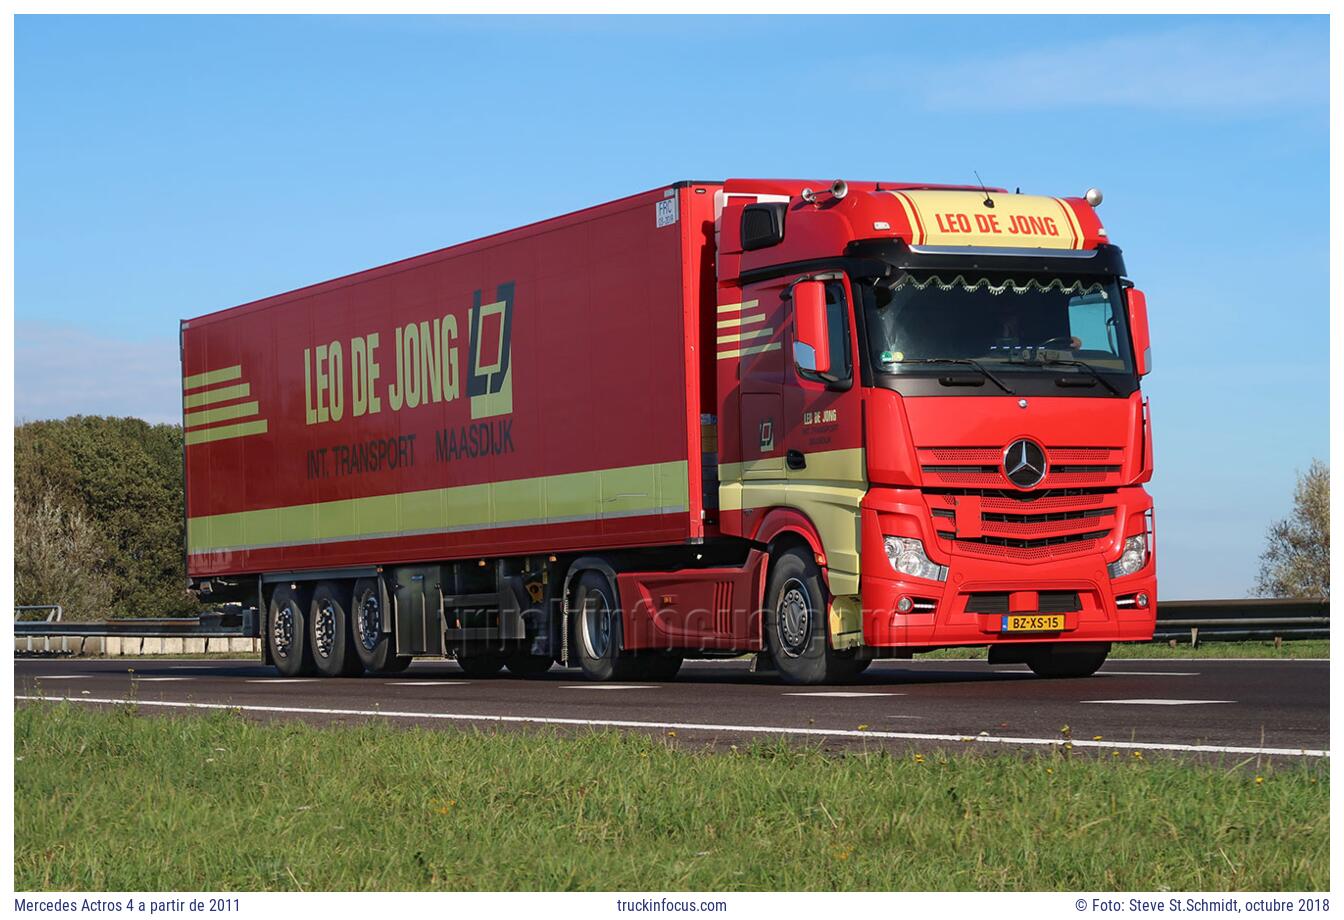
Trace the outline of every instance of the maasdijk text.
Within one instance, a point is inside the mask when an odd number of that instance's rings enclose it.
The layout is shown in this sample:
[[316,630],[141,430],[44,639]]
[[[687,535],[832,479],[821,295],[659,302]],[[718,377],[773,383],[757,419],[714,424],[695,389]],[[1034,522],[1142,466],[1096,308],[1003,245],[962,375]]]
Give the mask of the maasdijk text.
[[[307,466],[309,479],[379,472],[383,470],[416,466],[416,434],[407,434],[352,443],[341,443],[308,451]],[[436,462],[446,463],[514,452],[511,417],[440,429],[434,433],[434,458]]]

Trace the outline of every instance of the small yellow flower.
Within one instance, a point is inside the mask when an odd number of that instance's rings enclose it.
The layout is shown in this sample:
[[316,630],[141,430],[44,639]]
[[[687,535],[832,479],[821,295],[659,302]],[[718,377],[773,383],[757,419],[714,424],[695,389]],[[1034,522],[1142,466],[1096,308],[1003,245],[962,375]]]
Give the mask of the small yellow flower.
[[1103,736],[1101,735],[1096,735],[1091,739],[1094,741],[1099,741],[1103,740]]
[[926,761],[922,754],[916,753],[914,756],[914,762],[917,764],[922,764]]
[[1048,776],[1053,774],[1053,768],[1047,767],[1045,772],[1046,772]]
[[1263,784],[1264,780],[1263,776],[1255,776],[1255,784],[1259,785]]
[[864,731],[868,730],[869,726],[866,724],[861,724],[857,726],[857,730]]
[[1132,752],[1132,756],[1137,760],[1143,760],[1144,758],[1142,751],[1137,750]]
[[675,730],[670,730],[667,732],[667,736],[672,737],[676,737],[677,734]]

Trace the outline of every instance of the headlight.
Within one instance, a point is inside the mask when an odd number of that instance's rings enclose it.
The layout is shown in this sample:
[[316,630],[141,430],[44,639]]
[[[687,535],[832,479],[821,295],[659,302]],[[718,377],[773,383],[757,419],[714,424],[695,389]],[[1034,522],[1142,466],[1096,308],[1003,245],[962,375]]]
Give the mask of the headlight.
[[1146,536],[1140,535],[1126,538],[1123,552],[1119,560],[1108,565],[1109,576],[1113,579],[1133,574],[1141,570],[1146,562],[1147,552],[1147,545]]
[[901,574],[938,581],[945,581],[947,576],[947,568],[933,563],[927,556],[921,541],[917,539],[897,537],[885,537],[884,547],[893,570]]

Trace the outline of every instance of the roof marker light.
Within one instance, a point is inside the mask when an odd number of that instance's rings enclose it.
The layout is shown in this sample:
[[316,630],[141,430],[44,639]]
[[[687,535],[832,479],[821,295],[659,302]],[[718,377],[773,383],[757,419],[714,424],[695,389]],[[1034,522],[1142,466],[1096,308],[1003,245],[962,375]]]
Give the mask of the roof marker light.
[[1098,207],[1103,202],[1103,193],[1098,187],[1091,187],[1086,192],[1084,197],[1088,204],[1094,208]]

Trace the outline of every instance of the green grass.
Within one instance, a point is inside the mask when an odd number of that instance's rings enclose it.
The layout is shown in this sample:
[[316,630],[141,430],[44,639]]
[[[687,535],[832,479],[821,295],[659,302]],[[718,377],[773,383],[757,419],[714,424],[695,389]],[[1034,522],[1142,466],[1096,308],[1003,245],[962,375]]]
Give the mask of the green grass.
[[1134,754],[927,752],[834,753],[770,742],[714,753],[673,738],[631,734],[407,729],[381,723],[320,727],[294,722],[257,723],[227,711],[203,716],[155,716],[59,704],[20,705],[15,712],[15,885],[18,890],[747,890],[1118,890],[1322,890],[1328,888],[1328,764],[1317,761],[1194,763]]
[[[1164,642],[1140,643],[1121,643],[1112,646],[1110,659],[1144,659],[1255,658],[1288,659],[1329,659],[1329,640],[1286,640],[1277,649],[1272,641],[1203,642],[1193,647],[1186,642],[1173,647]],[[916,659],[982,659],[986,657],[986,646],[942,649],[916,655]]]

